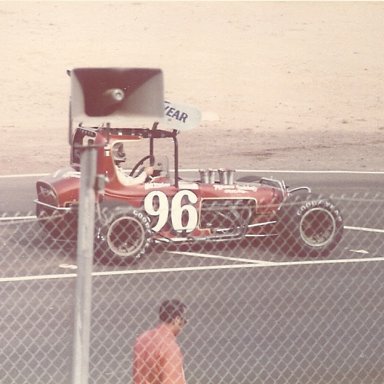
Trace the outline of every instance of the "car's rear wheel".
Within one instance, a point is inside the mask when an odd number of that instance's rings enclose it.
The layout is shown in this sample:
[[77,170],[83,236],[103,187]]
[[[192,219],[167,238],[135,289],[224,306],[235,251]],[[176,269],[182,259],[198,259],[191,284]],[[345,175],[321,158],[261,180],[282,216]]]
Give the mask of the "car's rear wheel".
[[338,208],[328,199],[322,198],[318,195],[310,193],[299,193],[289,196],[283,204],[279,211],[278,226],[280,238],[289,254],[296,254],[302,256],[309,256],[314,257],[323,256],[327,256],[330,252],[339,242],[342,236],[343,230],[343,219]]
[[130,208],[126,208],[122,209],[116,208],[104,218],[97,221],[96,227],[95,254],[98,259],[105,264],[130,264],[139,260],[146,252],[150,244],[151,238],[150,221],[146,214],[138,209]]

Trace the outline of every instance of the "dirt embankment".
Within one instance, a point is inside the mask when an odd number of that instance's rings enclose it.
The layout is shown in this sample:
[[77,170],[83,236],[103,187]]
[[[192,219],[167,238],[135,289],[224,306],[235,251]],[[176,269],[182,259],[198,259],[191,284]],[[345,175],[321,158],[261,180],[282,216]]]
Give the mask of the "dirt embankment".
[[0,104],[2,113],[0,128],[3,146],[1,152],[1,174],[40,172],[49,172],[67,164],[69,151],[67,140],[69,81],[65,69],[84,66],[161,67],[164,72],[166,97],[173,101],[193,104],[203,111],[205,119],[199,129],[180,135],[181,163],[183,167],[222,167],[272,169],[383,170],[382,154],[384,127],[384,61],[382,53],[384,49],[384,2],[374,2],[124,2],[1,2],[0,7],[0,41],[2,60]]

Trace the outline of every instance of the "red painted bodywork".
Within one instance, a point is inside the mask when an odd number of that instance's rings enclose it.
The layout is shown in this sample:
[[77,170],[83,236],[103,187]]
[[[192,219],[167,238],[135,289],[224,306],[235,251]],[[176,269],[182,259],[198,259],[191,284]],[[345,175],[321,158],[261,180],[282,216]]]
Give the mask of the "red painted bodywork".
[[[139,208],[143,206],[145,196],[152,191],[163,191],[170,200],[180,190],[191,190],[197,197],[197,201],[194,205],[200,217],[202,202],[206,200],[234,200],[238,199],[255,201],[255,210],[251,224],[262,223],[274,220],[277,209],[288,194],[285,189],[262,183],[253,182],[249,183],[236,183],[226,185],[218,183],[212,184],[201,183],[200,180],[179,180],[176,187],[174,179],[162,176],[158,176],[143,185],[136,185],[126,186],[121,184],[116,173],[116,167],[111,151],[112,146],[115,141],[134,140],[138,137],[130,135],[108,133],[104,130],[94,130],[95,134],[91,137],[86,137],[97,150],[97,174],[104,176],[106,181],[104,190],[98,196],[98,201],[103,204],[118,203]],[[61,169],[37,182],[38,206],[40,202],[59,209],[77,206],[79,198],[80,180],[79,157],[74,151],[79,150],[73,147],[71,157],[71,167]],[[197,237],[208,236],[212,233],[212,228],[201,228],[199,218],[199,225],[188,235]],[[249,227],[249,233],[257,233],[264,232],[264,226]],[[171,237],[176,235],[165,226],[161,232],[162,236]]]

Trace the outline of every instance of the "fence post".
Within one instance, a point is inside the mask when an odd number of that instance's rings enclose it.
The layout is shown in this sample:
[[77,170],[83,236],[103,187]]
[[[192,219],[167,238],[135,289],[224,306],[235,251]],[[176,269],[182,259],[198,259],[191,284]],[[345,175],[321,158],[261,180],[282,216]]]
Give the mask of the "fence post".
[[81,160],[81,173],[78,222],[77,257],[77,264],[78,268],[76,282],[75,313],[74,335],[72,373],[72,384],[87,384],[89,376],[89,355],[91,310],[92,277],[94,238],[95,206],[96,163],[97,155],[96,149],[91,147],[86,147],[82,149]]

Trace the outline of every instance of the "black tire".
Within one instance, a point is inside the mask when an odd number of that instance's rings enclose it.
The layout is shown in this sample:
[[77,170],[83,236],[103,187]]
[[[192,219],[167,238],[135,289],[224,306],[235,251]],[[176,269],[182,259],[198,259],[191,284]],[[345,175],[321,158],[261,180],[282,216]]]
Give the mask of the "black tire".
[[280,208],[277,226],[281,243],[287,250],[290,255],[307,256],[313,257],[326,256],[334,249],[341,239],[343,232],[343,219],[339,210],[332,201],[323,198],[316,194],[300,192],[289,196]]
[[137,262],[147,251],[151,241],[151,229],[149,217],[139,209],[129,207],[127,208],[116,208],[106,214],[103,219],[98,219],[96,225],[95,250],[95,257],[104,264],[112,264],[127,265]]

